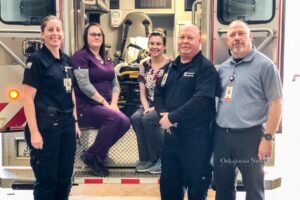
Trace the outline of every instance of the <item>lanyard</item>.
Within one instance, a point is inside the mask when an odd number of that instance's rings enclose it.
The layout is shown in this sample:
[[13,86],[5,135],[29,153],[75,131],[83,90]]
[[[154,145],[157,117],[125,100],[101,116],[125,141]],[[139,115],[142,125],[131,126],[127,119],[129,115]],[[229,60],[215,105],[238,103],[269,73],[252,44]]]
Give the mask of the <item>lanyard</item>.
[[167,72],[165,73],[164,74],[160,85],[162,86],[160,87],[164,87],[166,83],[170,70],[171,70],[172,62],[168,65],[167,70]]

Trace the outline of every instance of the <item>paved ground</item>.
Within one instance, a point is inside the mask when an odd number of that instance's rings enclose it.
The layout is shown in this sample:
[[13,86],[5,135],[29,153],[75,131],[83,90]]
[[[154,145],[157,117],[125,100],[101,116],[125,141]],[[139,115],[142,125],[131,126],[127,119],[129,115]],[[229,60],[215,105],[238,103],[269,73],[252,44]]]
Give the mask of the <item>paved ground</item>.
[[[70,200],[160,200],[160,197],[134,196],[116,196],[114,195],[110,196],[106,196],[80,195],[71,195],[69,199]],[[19,191],[8,189],[4,189],[0,188],[0,199],[3,200],[32,200],[32,191]],[[266,196],[266,200],[280,200],[284,199],[287,200],[290,198],[291,200],[294,199],[287,195],[282,192],[282,189],[278,189],[271,191],[267,191]],[[237,200],[243,200],[245,199],[245,195],[243,192],[239,192],[238,195]],[[210,195],[209,199],[207,200],[214,200],[214,197]],[[281,198],[283,194],[285,197]]]

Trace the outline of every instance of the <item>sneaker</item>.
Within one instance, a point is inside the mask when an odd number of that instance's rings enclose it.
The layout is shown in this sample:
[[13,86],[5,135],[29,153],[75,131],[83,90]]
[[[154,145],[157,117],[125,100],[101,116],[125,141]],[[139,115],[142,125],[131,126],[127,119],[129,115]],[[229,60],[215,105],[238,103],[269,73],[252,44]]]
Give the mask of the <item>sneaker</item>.
[[159,159],[154,163],[155,164],[151,166],[147,171],[152,174],[160,174],[161,172],[161,160]]
[[91,172],[95,175],[98,176],[105,177],[109,175],[109,172],[105,166],[94,157],[93,159],[88,159],[84,154],[80,156],[80,158],[85,165],[89,168],[90,168]]
[[147,172],[147,171],[153,164],[153,162],[149,161],[140,161],[140,162],[136,167],[136,171],[139,172]]

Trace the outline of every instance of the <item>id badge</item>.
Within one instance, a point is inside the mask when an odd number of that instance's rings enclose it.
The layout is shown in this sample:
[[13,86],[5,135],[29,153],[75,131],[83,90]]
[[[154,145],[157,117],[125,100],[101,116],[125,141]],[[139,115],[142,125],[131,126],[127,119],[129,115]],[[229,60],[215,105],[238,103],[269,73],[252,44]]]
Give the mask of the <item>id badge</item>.
[[72,82],[71,78],[64,78],[64,86],[67,93],[71,93],[72,87]]
[[232,101],[233,87],[234,86],[227,86],[225,92],[224,101],[227,102],[231,102]]
[[166,83],[166,81],[168,77],[168,73],[165,73],[162,79],[161,83],[161,87],[164,87]]

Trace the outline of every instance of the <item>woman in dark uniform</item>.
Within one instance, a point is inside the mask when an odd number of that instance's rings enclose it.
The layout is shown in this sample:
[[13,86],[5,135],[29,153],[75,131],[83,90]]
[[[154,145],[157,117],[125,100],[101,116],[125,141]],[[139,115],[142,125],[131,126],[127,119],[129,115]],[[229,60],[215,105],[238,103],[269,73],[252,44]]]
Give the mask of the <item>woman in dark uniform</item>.
[[77,123],[77,115],[75,107],[75,97],[72,85],[73,74],[69,58],[60,49],[63,39],[62,23],[56,16],[47,16],[42,20],[41,27],[41,36],[44,42],[42,49],[32,55],[27,62],[27,67],[24,73],[23,88],[24,86],[24,109],[27,122],[25,129],[25,137],[28,145],[31,151],[30,156],[30,161],[36,180],[34,187],[34,200],[67,200],[68,198],[71,186],[71,178],[73,171],[74,159],[76,147],[76,134],[80,137],[80,131]]

